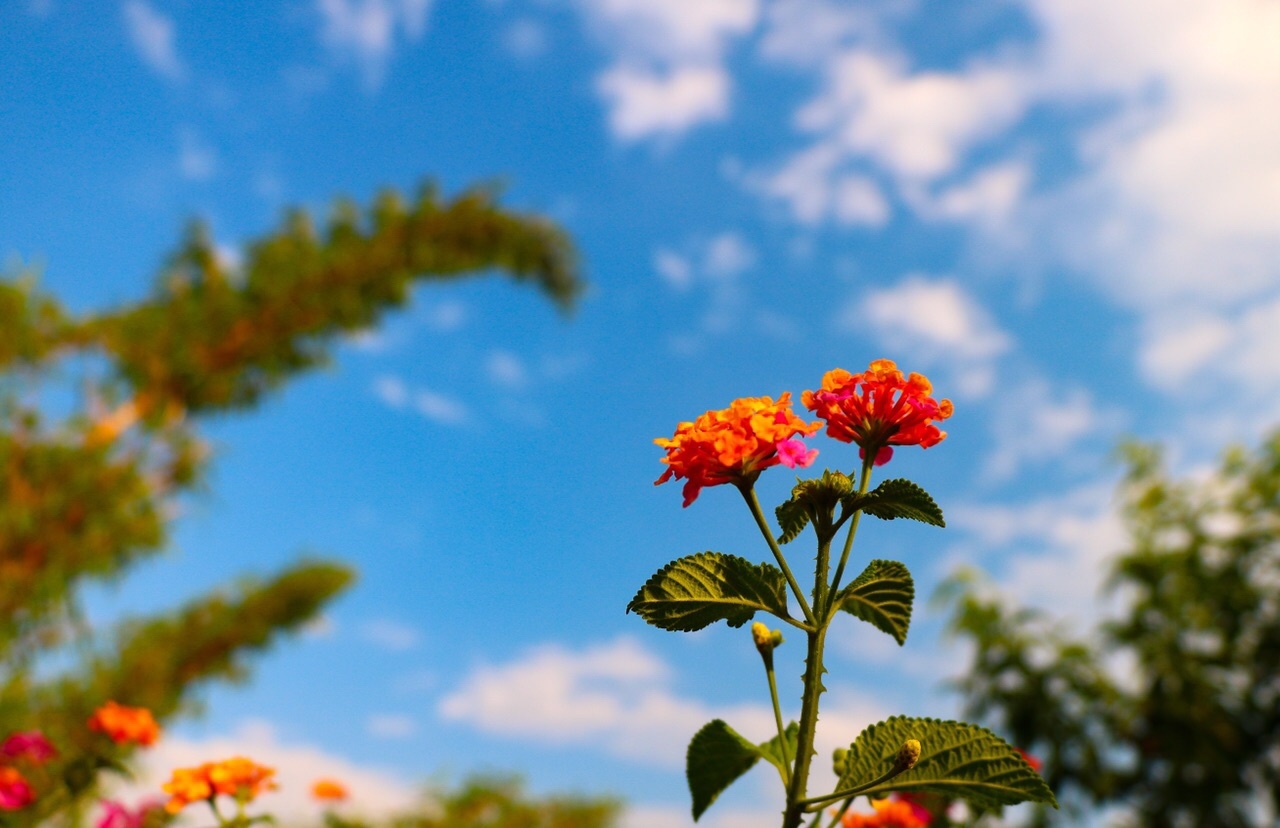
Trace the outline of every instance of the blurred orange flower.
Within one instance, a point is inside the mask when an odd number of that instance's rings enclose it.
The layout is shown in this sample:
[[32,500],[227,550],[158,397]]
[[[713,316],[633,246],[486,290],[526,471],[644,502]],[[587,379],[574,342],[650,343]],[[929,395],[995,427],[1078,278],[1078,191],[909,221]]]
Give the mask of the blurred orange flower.
[[842,820],[842,828],[927,828],[929,821],[927,814],[922,815],[923,810],[913,806],[910,802],[894,799],[879,799],[871,802],[876,812],[872,814],[846,813]]
[[669,467],[654,484],[663,484],[672,478],[685,479],[683,505],[687,507],[696,499],[702,488],[727,483],[753,482],[762,470],[781,463],[793,468],[811,464],[818,451],[808,450],[794,437],[811,435],[822,427],[817,423],[806,423],[792,412],[790,392],[784,392],[776,402],[771,397],[739,398],[726,409],[706,412],[695,421],[680,423],[672,438],[658,438],[653,442],[667,450],[662,462]]
[[103,733],[118,744],[132,743],[144,746],[152,745],[159,738],[160,730],[151,712],[145,708],[120,705],[113,701],[109,701],[95,711],[87,723],[91,730]]
[[348,798],[348,791],[343,784],[333,779],[323,778],[314,782],[311,791],[312,795],[316,800],[338,802]]
[[917,445],[928,448],[942,441],[947,435],[932,423],[949,418],[953,412],[953,404],[947,399],[939,401],[932,397],[932,385],[925,376],[913,373],[905,377],[892,360],[883,359],[872,362],[865,373],[851,374],[842,368],[826,372],[820,390],[802,392],[803,405],[827,423],[827,434],[835,439],[859,444],[863,460],[871,453],[875,465],[884,465],[892,456],[894,445]]
[[0,766],[0,810],[10,811],[19,810],[35,802],[35,794],[31,785],[17,769],[6,766]]
[[168,812],[175,814],[191,803],[211,800],[218,795],[229,795],[248,802],[264,791],[273,790],[277,787],[273,778],[276,770],[258,764],[244,757],[234,757],[223,761],[206,763],[194,768],[179,768],[174,770],[170,781],[163,786],[163,790],[171,796],[165,807]]

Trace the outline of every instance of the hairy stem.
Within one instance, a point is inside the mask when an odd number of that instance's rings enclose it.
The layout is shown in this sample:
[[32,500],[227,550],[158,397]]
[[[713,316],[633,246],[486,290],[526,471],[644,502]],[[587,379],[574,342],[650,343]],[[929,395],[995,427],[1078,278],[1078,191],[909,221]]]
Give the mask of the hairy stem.
[[804,802],[812,758],[815,753],[814,744],[820,695],[825,689],[822,683],[822,675],[825,671],[823,657],[826,629],[824,624],[808,634],[808,642],[805,672],[803,678],[803,693],[795,765],[787,795],[787,805],[784,814],[783,828],[800,828],[804,815]]
[[791,777],[786,731],[780,707],[772,651],[770,650],[766,652],[762,652],[778,734],[779,742],[779,749],[782,760],[782,774],[784,787],[789,789]]
[[752,485],[748,483],[739,488],[762,534],[767,542],[791,588],[811,629],[810,634],[818,625],[817,619],[787,562],[769,526]]
[[[852,517],[842,554],[831,585],[831,590],[833,594],[839,590],[842,578],[853,544],[862,513],[862,509],[857,509]],[[858,494],[862,495],[868,492],[873,464],[871,458],[863,461]]]

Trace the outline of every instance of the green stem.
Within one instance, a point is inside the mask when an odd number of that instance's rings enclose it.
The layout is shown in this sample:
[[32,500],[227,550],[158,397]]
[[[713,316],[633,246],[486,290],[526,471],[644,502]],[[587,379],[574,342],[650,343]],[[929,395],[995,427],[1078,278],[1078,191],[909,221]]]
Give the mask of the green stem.
[[786,730],[781,712],[774,667],[772,651],[762,652],[762,658],[764,662],[778,734],[782,764],[782,776],[784,788],[790,789],[790,760],[787,747]]
[[[857,509],[852,517],[842,554],[831,587],[832,593],[838,592],[842,577],[849,557],[863,510]],[[862,467],[858,494],[863,495],[868,491],[874,462],[869,459],[864,462]]]
[[856,787],[839,791],[823,796],[800,800],[798,804],[805,809],[810,809],[816,806],[820,810],[822,805],[831,802],[846,798],[851,799],[888,781],[903,773],[907,769],[896,765],[880,777]]
[[747,483],[739,488],[762,533],[775,557],[795,596],[811,629],[816,629],[818,625],[817,619],[809,605],[776,540],[764,515],[757,496],[751,483]]
[[814,740],[818,715],[819,698],[824,689],[821,676],[825,670],[822,659],[825,641],[826,627],[821,626],[808,634],[808,642],[805,673],[803,679],[803,693],[795,765],[787,795],[787,803],[782,828],[800,828],[804,817],[804,801],[807,790],[807,782],[814,750]]
[[855,797],[848,798],[842,803],[840,808],[836,811],[830,824],[831,828],[835,828],[835,826],[839,825],[842,818],[854,801]]

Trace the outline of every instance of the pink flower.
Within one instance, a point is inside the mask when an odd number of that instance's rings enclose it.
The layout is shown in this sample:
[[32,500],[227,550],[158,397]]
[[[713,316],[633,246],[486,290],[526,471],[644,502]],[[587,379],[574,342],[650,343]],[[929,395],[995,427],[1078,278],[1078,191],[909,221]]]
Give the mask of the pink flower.
[[57,750],[47,738],[39,731],[27,731],[11,734],[0,746],[0,755],[8,759],[27,759],[36,764],[42,764],[57,756]]
[[163,808],[163,801],[156,799],[149,799],[139,803],[136,809],[131,810],[125,805],[117,801],[104,800],[100,803],[103,809],[102,813],[94,828],[143,828],[147,816],[150,812]]
[[812,464],[818,453],[818,449],[807,449],[801,441],[794,439],[789,439],[777,443],[777,456],[781,464],[789,468],[808,467]]
[[12,811],[23,809],[35,801],[35,793],[31,786],[18,770],[12,767],[0,766],[0,810]]

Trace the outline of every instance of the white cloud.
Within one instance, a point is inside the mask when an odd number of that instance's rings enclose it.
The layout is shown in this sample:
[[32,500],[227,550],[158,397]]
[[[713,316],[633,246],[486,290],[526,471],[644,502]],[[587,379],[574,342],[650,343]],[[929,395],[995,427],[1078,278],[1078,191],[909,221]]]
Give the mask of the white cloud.
[[160,75],[170,81],[181,81],[185,75],[185,67],[177,52],[175,42],[175,25],[171,18],[156,10],[144,0],[127,0],[121,8],[130,39],[140,58],[152,69]]
[[384,403],[393,409],[402,409],[409,401],[409,390],[402,380],[393,376],[380,376],[375,380],[373,388],[376,396]]
[[444,334],[462,329],[467,320],[467,306],[460,301],[439,301],[426,304],[422,316],[430,330]]
[[989,559],[998,553],[1007,561],[1000,579],[1000,589],[1019,604],[1036,606],[1081,623],[1095,619],[1101,608],[1098,591],[1107,573],[1108,560],[1125,548],[1127,536],[1122,522],[1115,510],[1114,487],[1108,480],[1056,495],[1019,503],[958,505],[948,510],[948,524],[967,533]]
[[205,181],[211,179],[217,172],[218,162],[216,150],[193,129],[188,126],[179,131],[179,145],[178,168],[184,178],[193,181]]
[[[754,246],[738,231],[724,231],[713,236],[687,243],[679,253],[663,246],[654,252],[654,266],[660,276],[674,289],[680,291],[696,291],[695,296],[707,298],[696,332],[681,333],[669,338],[672,350],[688,356],[699,351],[704,337],[722,335],[737,330],[747,309],[747,293],[742,276],[756,265],[758,254]],[[787,328],[785,322],[776,316],[756,314],[756,329],[769,333]]]
[[[1020,0],[1034,34],[978,47],[950,70],[919,69],[909,52],[885,35],[903,15],[928,13],[911,4],[882,4],[844,13],[822,0],[804,0],[811,21],[797,11],[766,13],[761,53],[819,73],[819,92],[794,115],[805,140],[776,164],[743,177],[756,190],[784,204],[797,221],[876,225],[878,210],[840,210],[839,187],[850,176],[865,177],[926,220],[956,222],[974,229],[977,253],[989,261],[1003,252],[1017,268],[1075,272],[1110,301],[1137,315],[1139,369],[1153,385],[1183,397],[1182,382],[1201,366],[1237,362],[1261,366],[1264,382],[1248,384],[1236,371],[1215,371],[1195,386],[1280,401],[1280,384],[1263,355],[1276,344],[1265,321],[1280,292],[1280,110],[1273,101],[1280,76],[1280,7],[1255,0],[1135,0],[1121,5],[1105,0]],[[1068,149],[1039,145],[1037,136],[1016,131],[1032,108],[1055,120]]]
[[732,279],[749,269],[756,263],[756,250],[737,232],[724,232],[712,238],[707,244],[704,261],[704,271],[711,277],[717,279]]
[[839,318],[841,329],[856,333],[871,331],[885,349],[918,362],[922,368],[940,367],[948,372],[947,385],[963,396],[982,397],[992,389],[995,375],[995,360],[1011,348],[1012,338],[998,327],[988,311],[981,305],[953,278],[932,279],[912,274],[897,285],[869,292],[849,305]]
[[491,352],[486,362],[485,369],[491,382],[509,389],[518,389],[526,387],[529,383],[529,372],[523,361],[516,355],[510,352],[501,350]]
[[468,410],[464,404],[450,396],[424,388],[411,388],[400,378],[389,375],[383,375],[374,380],[373,393],[385,404],[395,410],[411,409],[425,418],[444,425],[459,425],[465,422],[469,414]]
[[321,39],[338,58],[354,60],[360,67],[369,86],[374,88],[381,82],[386,66],[400,41],[415,42],[424,34],[431,5],[430,0],[316,0],[316,10],[322,22]]
[[1008,479],[1025,465],[1063,458],[1085,438],[1109,427],[1114,429],[1120,422],[1119,412],[1098,410],[1090,392],[1080,387],[1058,388],[1040,376],[1019,382],[1002,382],[1002,392],[991,419],[991,449],[984,466],[984,475],[996,479]]
[[608,106],[611,131],[622,140],[631,141],[652,137],[674,137],[701,123],[723,119],[728,114],[731,80],[724,66],[724,54],[732,40],[754,30],[759,14],[759,0],[703,0],[693,4],[680,0],[579,0],[588,25],[612,54],[612,63],[597,77],[596,88]]
[[[685,749],[692,734],[712,718],[723,718],[749,738],[763,741],[777,731],[770,706],[749,703],[720,707],[676,695],[671,689],[674,677],[671,667],[630,638],[623,637],[576,652],[552,643],[532,648],[509,664],[479,666],[440,702],[438,711],[445,720],[464,722],[488,733],[552,744],[589,746],[642,763],[677,769],[683,765]],[[823,756],[840,743],[847,744],[864,726],[885,716],[879,705],[852,694],[833,692],[826,697],[818,747]],[[819,762],[815,785],[826,784]]]
[[360,629],[362,638],[372,644],[389,651],[405,651],[413,649],[418,646],[421,640],[421,632],[415,627],[388,619],[380,618],[363,623]]
[[350,808],[353,812],[371,815],[384,815],[407,808],[417,801],[414,788],[389,771],[362,766],[307,744],[281,742],[270,724],[250,720],[244,723],[230,736],[196,739],[166,736],[152,748],[140,754],[136,781],[113,788],[113,794],[130,803],[155,796],[174,768],[194,766],[204,762],[243,755],[276,769],[279,790],[262,796],[253,812],[269,811],[286,823],[311,824],[320,822],[322,807],[310,797],[310,785],[320,777],[340,778],[351,794]]
[[412,398],[413,409],[426,418],[442,424],[451,425],[460,425],[468,418],[468,410],[464,404],[450,396],[426,389],[419,389],[415,391]]
[[509,53],[518,58],[526,60],[538,57],[545,53],[548,47],[549,37],[545,26],[532,19],[524,18],[512,22],[505,30],[502,37],[503,44]]
[[388,740],[399,740],[406,739],[414,735],[417,730],[417,725],[413,718],[400,714],[376,714],[369,717],[366,723],[367,732],[373,737]]
[[728,113],[729,76],[721,66],[686,66],[665,70],[619,65],[609,69],[597,78],[597,90],[609,105],[609,125],[614,135],[625,140],[633,140],[662,135],[677,135],[702,122],[722,120]]
[[667,284],[678,290],[685,290],[691,285],[693,278],[693,272],[692,265],[686,257],[665,248],[659,248],[654,255],[654,268]]
[[[727,808],[719,801],[696,824],[701,828],[776,828],[780,809],[766,809],[750,810],[742,808]],[[628,807],[622,817],[621,828],[690,828],[694,825],[687,806],[638,805]]]

